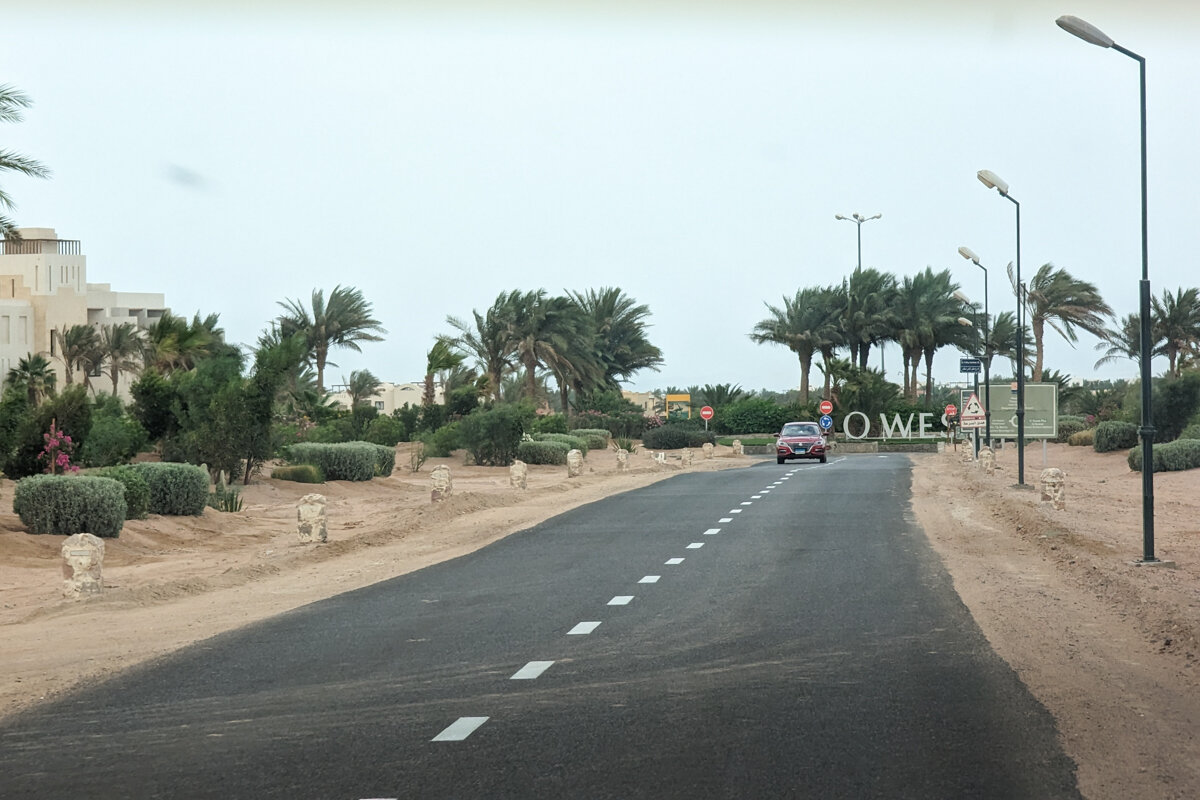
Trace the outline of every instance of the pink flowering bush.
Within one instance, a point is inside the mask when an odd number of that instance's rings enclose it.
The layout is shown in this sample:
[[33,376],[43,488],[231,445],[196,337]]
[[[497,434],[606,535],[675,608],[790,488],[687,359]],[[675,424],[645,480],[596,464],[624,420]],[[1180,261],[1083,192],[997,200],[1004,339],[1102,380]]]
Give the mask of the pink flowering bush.
[[79,467],[71,464],[71,458],[75,447],[71,436],[56,428],[56,421],[52,420],[49,433],[43,434],[44,444],[43,450],[37,457],[39,461],[45,462],[47,474],[61,474],[79,471]]

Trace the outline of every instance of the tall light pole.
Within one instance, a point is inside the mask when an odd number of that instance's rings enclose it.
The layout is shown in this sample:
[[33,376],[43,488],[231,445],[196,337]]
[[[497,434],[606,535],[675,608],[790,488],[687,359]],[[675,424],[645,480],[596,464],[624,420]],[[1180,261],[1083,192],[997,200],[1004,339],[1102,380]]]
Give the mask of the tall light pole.
[[[968,324],[975,329],[975,334],[978,335],[978,318],[976,306],[960,291],[956,291],[953,296],[971,310],[972,320],[968,321],[960,317],[958,321],[962,324]],[[980,440],[978,428],[974,428],[974,455],[977,461],[980,448]],[[979,375],[976,371],[973,375],[973,395],[978,399]],[[984,352],[987,349],[986,334],[983,343]]]
[[1147,160],[1146,62],[1144,57],[1115,43],[1112,38],[1085,21],[1073,16],[1062,16],[1055,21],[1058,26],[1082,40],[1101,47],[1114,49],[1138,62],[1140,75],[1141,201],[1142,271],[1140,285],[1141,426],[1139,430],[1142,440],[1143,534],[1143,563],[1160,563],[1154,552],[1153,444],[1154,430],[1151,411],[1152,396],[1151,385],[1151,294],[1148,270]]
[[985,416],[985,440],[990,448],[992,446],[990,424],[991,419],[990,386],[990,333],[989,329],[990,319],[988,305],[988,269],[981,264],[977,255],[967,247],[963,246],[958,248],[958,252],[964,259],[968,259],[984,272],[984,356],[983,363],[985,396],[984,400]]
[[[862,223],[881,218],[881,212],[869,217],[865,217],[856,212],[849,217],[839,214],[835,215],[836,220],[850,221],[856,223],[857,232],[858,270],[861,271],[862,264],[861,229]],[[879,343],[881,360],[881,373],[886,373],[884,358],[884,345],[882,341]]]
[[[1017,358],[1017,411],[1018,485],[1024,487],[1024,430],[1025,406],[1024,375],[1024,327],[1023,300],[1018,287],[1017,296],[1017,340],[1016,344]],[[1012,202],[1016,208],[1016,282],[1019,288],[1021,283],[1020,214],[1020,203],[1009,194],[1009,185],[989,170],[980,170],[977,174],[978,179],[989,188],[994,188],[1004,197]]]

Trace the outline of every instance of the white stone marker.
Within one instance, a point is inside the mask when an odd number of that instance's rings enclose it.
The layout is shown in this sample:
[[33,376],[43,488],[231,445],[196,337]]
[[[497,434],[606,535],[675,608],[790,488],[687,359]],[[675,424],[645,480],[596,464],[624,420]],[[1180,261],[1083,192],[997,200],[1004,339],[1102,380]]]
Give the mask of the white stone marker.
[[102,566],[105,546],[102,539],[90,533],[78,533],[67,538],[60,549],[63,557],[64,596],[77,599],[84,596],[101,594],[102,588]]
[[301,542],[308,543],[314,542],[323,543],[327,541],[326,504],[326,499],[322,494],[310,493],[301,498],[297,507],[298,526],[297,531]]
[[743,456],[744,452],[743,445],[740,439],[735,439],[732,444],[733,456]]
[[681,454],[681,463],[684,468],[692,467],[694,460],[694,455],[691,448],[685,448]]
[[712,443],[706,443],[702,446],[703,458],[706,460],[714,459],[715,455],[715,449]]
[[989,447],[985,446],[980,448],[980,462],[983,466],[986,475],[993,475],[995,470],[995,452]]
[[616,454],[617,472],[624,472],[628,471],[629,466],[628,464],[629,452],[624,449],[617,449]]
[[514,461],[510,467],[510,487],[516,489],[527,489],[527,464],[519,459]]
[[1055,510],[1065,510],[1065,473],[1059,468],[1048,468],[1041,471],[1039,480],[1042,502],[1051,502]]
[[439,465],[431,472],[431,502],[441,502],[448,498],[452,492],[452,479],[449,467],[443,465]]
[[577,449],[571,449],[567,455],[567,459],[568,477],[580,477],[583,472],[583,455],[581,451]]

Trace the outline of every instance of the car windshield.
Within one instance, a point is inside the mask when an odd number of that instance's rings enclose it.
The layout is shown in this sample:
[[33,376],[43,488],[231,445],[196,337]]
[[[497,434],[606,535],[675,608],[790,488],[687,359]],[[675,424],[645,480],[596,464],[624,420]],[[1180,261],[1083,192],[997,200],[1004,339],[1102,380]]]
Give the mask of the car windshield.
[[817,426],[813,424],[789,423],[784,426],[781,435],[784,436],[817,436],[819,433]]

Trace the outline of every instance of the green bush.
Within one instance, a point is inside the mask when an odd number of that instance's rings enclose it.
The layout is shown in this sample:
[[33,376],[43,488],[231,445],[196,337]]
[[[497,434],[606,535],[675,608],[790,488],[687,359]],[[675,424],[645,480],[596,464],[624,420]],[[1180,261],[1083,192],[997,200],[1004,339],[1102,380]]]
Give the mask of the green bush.
[[124,465],[98,468],[88,470],[86,475],[114,479],[121,483],[124,489],[124,496],[126,504],[126,519],[145,519],[149,511],[150,491],[148,483],[138,470],[132,466]]
[[501,404],[489,409],[480,409],[463,418],[459,423],[459,439],[478,465],[499,466],[509,466],[516,457],[518,447],[526,426],[532,423],[534,413],[532,407],[522,404]]
[[366,428],[364,440],[371,443],[394,448],[397,443],[407,440],[408,434],[403,422],[394,416],[378,416],[370,421]]
[[324,476],[319,467],[313,464],[296,464],[287,466],[277,466],[272,470],[271,477],[275,479],[310,484],[319,484],[325,482]]
[[567,454],[571,448],[567,443],[556,441],[532,441],[526,440],[519,443],[517,450],[517,458],[528,464],[565,465],[567,461]]
[[426,433],[421,436],[421,440],[425,445],[427,457],[442,458],[448,457],[461,446],[459,434],[459,422],[453,422],[444,425],[431,432]]
[[203,468],[194,465],[175,463],[140,463],[132,466],[145,480],[149,488],[149,513],[163,515],[186,516],[197,516],[202,514],[207,502],[210,475]]
[[[328,480],[368,481],[377,475],[382,468],[382,454],[379,446],[363,442],[334,443],[330,444],[306,442],[293,445],[287,448],[287,459],[294,464],[310,464],[316,466]],[[388,450],[394,465],[394,451],[389,448],[381,448]],[[390,474],[390,467],[386,474]]]
[[[1153,472],[1178,471],[1200,468],[1200,439],[1181,438],[1169,443],[1153,445]],[[1143,463],[1142,446],[1135,446],[1129,452],[1127,458],[1131,471],[1141,471]]]
[[570,434],[563,434],[551,433],[549,434],[536,434],[533,438],[537,441],[554,441],[563,443],[568,445],[570,449],[579,449],[585,458],[589,450],[587,440]]
[[1084,418],[1072,416],[1060,416],[1058,420],[1058,433],[1055,441],[1061,443],[1067,442],[1073,434],[1089,429],[1091,427]]
[[654,450],[669,450],[687,448],[701,447],[706,443],[715,443],[716,438],[715,434],[702,431],[684,429],[674,425],[667,425],[646,430],[643,436],[643,447]]
[[1074,433],[1068,438],[1067,443],[1071,446],[1094,446],[1095,428],[1090,428]]
[[562,414],[549,414],[542,416],[536,417],[531,426],[531,433],[568,433],[568,421],[566,416]]
[[570,417],[568,429],[605,429],[614,437],[620,436],[630,438],[639,438],[647,426],[648,419],[639,408],[627,402],[620,410],[610,410],[604,412],[589,410]]
[[569,434],[585,440],[589,449],[603,449],[607,448],[611,435],[607,429],[582,428],[569,431]]
[[1130,422],[1116,421],[1100,422],[1096,429],[1093,446],[1097,452],[1110,452],[1132,447],[1138,443],[1138,426]]
[[1193,422],[1185,427],[1178,438],[1181,439],[1193,439],[1200,440],[1200,422]]
[[206,502],[209,507],[221,512],[241,512],[243,505],[243,501],[238,490],[234,488],[225,488],[217,487],[213,492],[209,493]]
[[786,422],[801,419],[816,419],[812,414],[796,406],[783,406],[764,398],[752,397],[739,400],[726,406],[719,417],[714,418],[713,427],[723,434],[735,434],[770,433],[779,431]]
[[118,537],[126,517],[125,492],[121,483],[111,478],[73,475],[34,475],[18,481],[15,486],[13,509],[31,533],[65,535],[87,532],[100,537]]
[[119,400],[110,396],[101,395],[97,400],[91,416],[91,425],[84,443],[79,452],[79,462],[88,467],[100,467],[128,463],[147,444],[148,436],[141,424],[126,414]]

